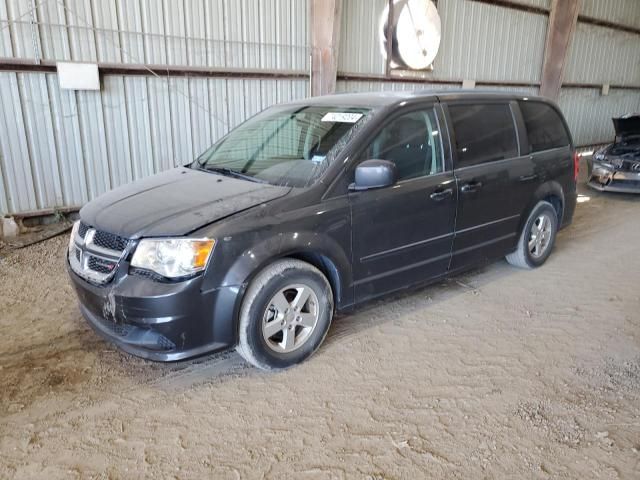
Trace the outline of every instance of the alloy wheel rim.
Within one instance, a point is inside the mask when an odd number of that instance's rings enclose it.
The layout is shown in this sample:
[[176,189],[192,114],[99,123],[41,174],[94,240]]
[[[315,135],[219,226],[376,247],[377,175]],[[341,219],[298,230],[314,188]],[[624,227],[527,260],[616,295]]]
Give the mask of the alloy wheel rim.
[[552,222],[550,218],[547,214],[540,214],[535,220],[532,225],[529,237],[528,245],[529,251],[533,258],[537,259],[543,256],[546,252],[550,244],[552,229]]
[[262,327],[263,338],[270,349],[278,353],[289,353],[299,348],[307,342],[316,328],[319,317],[319,302],[316,294],[309,286],[302,284],[292,284],[278,291],[269,302],[263,316]]

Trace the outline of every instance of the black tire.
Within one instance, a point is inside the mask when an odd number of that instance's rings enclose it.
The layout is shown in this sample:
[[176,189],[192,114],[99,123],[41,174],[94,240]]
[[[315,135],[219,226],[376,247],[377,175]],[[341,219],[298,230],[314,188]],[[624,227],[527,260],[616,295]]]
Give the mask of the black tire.
[[[334,303],[332,289],[327,279],[319,270],[308,263],[293,259],[283,259],[273,263],[260,272],[252,281],[244,297],[240,311],[239,328],[239,341],[236,349],[244,359],[256,367],[266,370],[276,370],[288,368],[303,361],[312,355],[322,343],[329,329],[333,315]],[[316,295],[317,303],[314,309],[315,324],[299,347],[287,352],[274,350],[276,342],[264,338],[262,325],[267,325],[265,318],[275,296],[292,284],[307,287]],[[293,325],[293,332],[304,329],[304,327]],[[282,332],[284,344],[285,327]]]
[[[510,254],[506,255],[506,260],[512,265],[520,268],[529,269],[536,268],[544,264],[551,253],[554,245],[558,228],[558,214],[553,206],[548,201],[540,201],[533,209],[522,230],[518,243],[516,251]],[[544,216],[549,219],[550,223],[551,232],[546,246],[539,256],[534,255],[529,248],[529,244],[532,234],[532,230],[541,216]]]

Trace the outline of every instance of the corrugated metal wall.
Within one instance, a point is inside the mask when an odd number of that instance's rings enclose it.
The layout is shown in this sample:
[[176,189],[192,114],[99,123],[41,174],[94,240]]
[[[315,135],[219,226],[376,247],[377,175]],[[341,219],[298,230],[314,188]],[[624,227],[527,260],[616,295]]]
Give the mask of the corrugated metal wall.
[[[307,80],[224,79],[175,77],[167,80],[151,76],[104,76],[101,92],[61,92],[54,74],[0,72],[0,212],[16,212],[80,204],[113,187],[187,161],[248,116],[273,103],[306,96]],[[80,60],[93,62],[249,69],[275,69],[304,73],[308,72],[310,0],[0,0],[0,56],[28,61]],[[541,75],[550,0],[514,0],[537,11],[525,11],[469,0],[437,0],[442,23],[442,44],[432,72],[425,73],[425,83],[338,80],[338,91],[352,91],[460,88],[463,78],[485,83],[513,83],[523,85],[479,87],[536,94]],[[565,82],[632,86],[637,88],[613,88],[608,96],[601,96],[599,88],[563,88],[559,101],[569,121],[577,144],[604,143],[612,137],[610,117],[640,109],[640,44],[638,35],[579,21],[567,61]],[[378,41],[379,22],[386,0],[344,0],[338,73],[378,76],[386,72]],[[581,15],[595,19],[640,28],[640,0],[583,0]],[[38,6],[33,17],[29,12],[34,3]]]
[[629,86],[634,85],[640,85],[640,35],[584,23],[578,23],[570,49],[565,70],[564,83],[583,83],[612,84]]
[[635,27],[640,26],[640,2],[637,0],[582,0],[581,14],[586,16],[619,24]]
[[308,87],[306,80],[217,79],[201,78],[171,78],[105,76],[101,92],[83,92],[63,91],[59,89],[57,75],[34,73],[0,73],[0,138],[3,193],[0,197],[0,211],[20,212],[69,205],[80,205],[100,194],[122,184],[191,161],[228,130],[249,116],[272,104],[306,96]]
[[[306,71],[308,60],[308,35],[309,1],[303,0],[36,0],[35,18],[30,13],[32,0],[0,0],[0,28],[8,27],[1,37],[0,56],[29,59],[86,61],[92,62],[251,68],[274,68]],[[38,23],[35,40],[31,28],[32,19]]]
[[[608,28],[579,21],[570,47],[565,70],[564,82],[568,84],[604,84],[633,87],[640,87],[640,35],[612,28]],[[614,133],[611,118],[627,113],[640,111],[640,93],[639,89],[621,88],[611,89],[609,95],[602,96],[600,89],[573,88],[565,85],[561,91],[559,103],[566,115],[577,143],[582,145],[608,143],[612,140]],[[640,29],[640,0],[583,0],[580,14],[594,19],[617,23]]]
[[611,118],[615,117],[627,112],[640,112],[640,96],[637,91],[633,91],[618,89],[612,90],[608,96],[602,96],[598,90],[590,89],[563,88],[558,102],[565,115],[572,130],[575,142],[579,145],[596,145],[612,141],[614,134]]
[[[438,9],[442,23],[442,38],[439,52],[434,63],[434,71],[425,73],[427,79],[459,81],[466,79],[489,81],[504,81],[539,82],[548,22],[547,16],[466,0],[438,0]],[[381,75],[385,73],[385,64],[379,44],[378,25],[387,0],[344,0],[339,63],[339,71],[343,73],[359,73]]]
[[[309,88],[307,80],[271,79],[220,79],[199,77],[103,76],[101,92],[60,90],[56,74],[0,72],[0,212],[17,212],[80,205],[108,190],[131,181],[190,161],[235,125],[272,104],[306,96]],[[36,16],[31,17],[32,0],[0,0],[0,57],[30,60],[63,60],[114,63],[256,69],[276,69],[306,73],[308,68],[308,41],[309,1],[300,0],[36,0]],[[34,36],[31,20],[38,22]]]
[[[424,83],[387,82],[372,80],[340,80],[337,85],[339,91],[438,89],[460,88],[463,79],[486,83],[517,83],[523,87],[479,87],[534,94],[538,93],[543,62],[548,20],[548,15],[468,0],[437,0],[442,24],[442,42],[432,70],[423,74]],[[606,84],[640,87],[640,37],[636,34],[579,22],[570,49],[565,71],[565,84]],[[613,135],[611,117],[639,109],[640,94],[637,89],[612,89],[609,96],[602,96],[597,88],[563,88],[559,103],[565,112],[577,144],[596,144],[610,141]],[[378,26],[387,0],[344,0],[339,71],[342,75],[383,75],[385,71],[384,59],[380,52]],[[584,0],[581,15],[640,28],[640,0]],[[550,8],[551,0],[518,0],[521,4],[546,10]],[[448,81],[454,84],[434,84],[429,81]]]

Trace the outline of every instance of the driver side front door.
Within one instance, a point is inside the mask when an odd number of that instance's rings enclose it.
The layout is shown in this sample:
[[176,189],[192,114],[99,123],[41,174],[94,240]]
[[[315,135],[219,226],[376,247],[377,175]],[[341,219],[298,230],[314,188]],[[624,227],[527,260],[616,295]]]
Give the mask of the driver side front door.
[[449,266],[454,230],[457,192],[454,175],[445,165],[440,125],[434,107],[428,106],[391,118],[360,156],[357,163],[372,158],[393,161],[396,165],[399,179],[394,186],[349,193],[352,216],[353,269],[356,302],[364,301],[382,294],[426,281],[445,274]]

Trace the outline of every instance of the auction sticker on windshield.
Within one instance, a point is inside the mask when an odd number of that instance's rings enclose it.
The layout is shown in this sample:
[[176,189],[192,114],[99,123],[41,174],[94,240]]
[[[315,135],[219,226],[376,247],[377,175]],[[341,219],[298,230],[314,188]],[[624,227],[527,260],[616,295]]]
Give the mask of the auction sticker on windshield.
[[322,117],[321,122],[332,122],[351,123],[355,123],[364,115],[361,113],[338,112],[328,112]]

